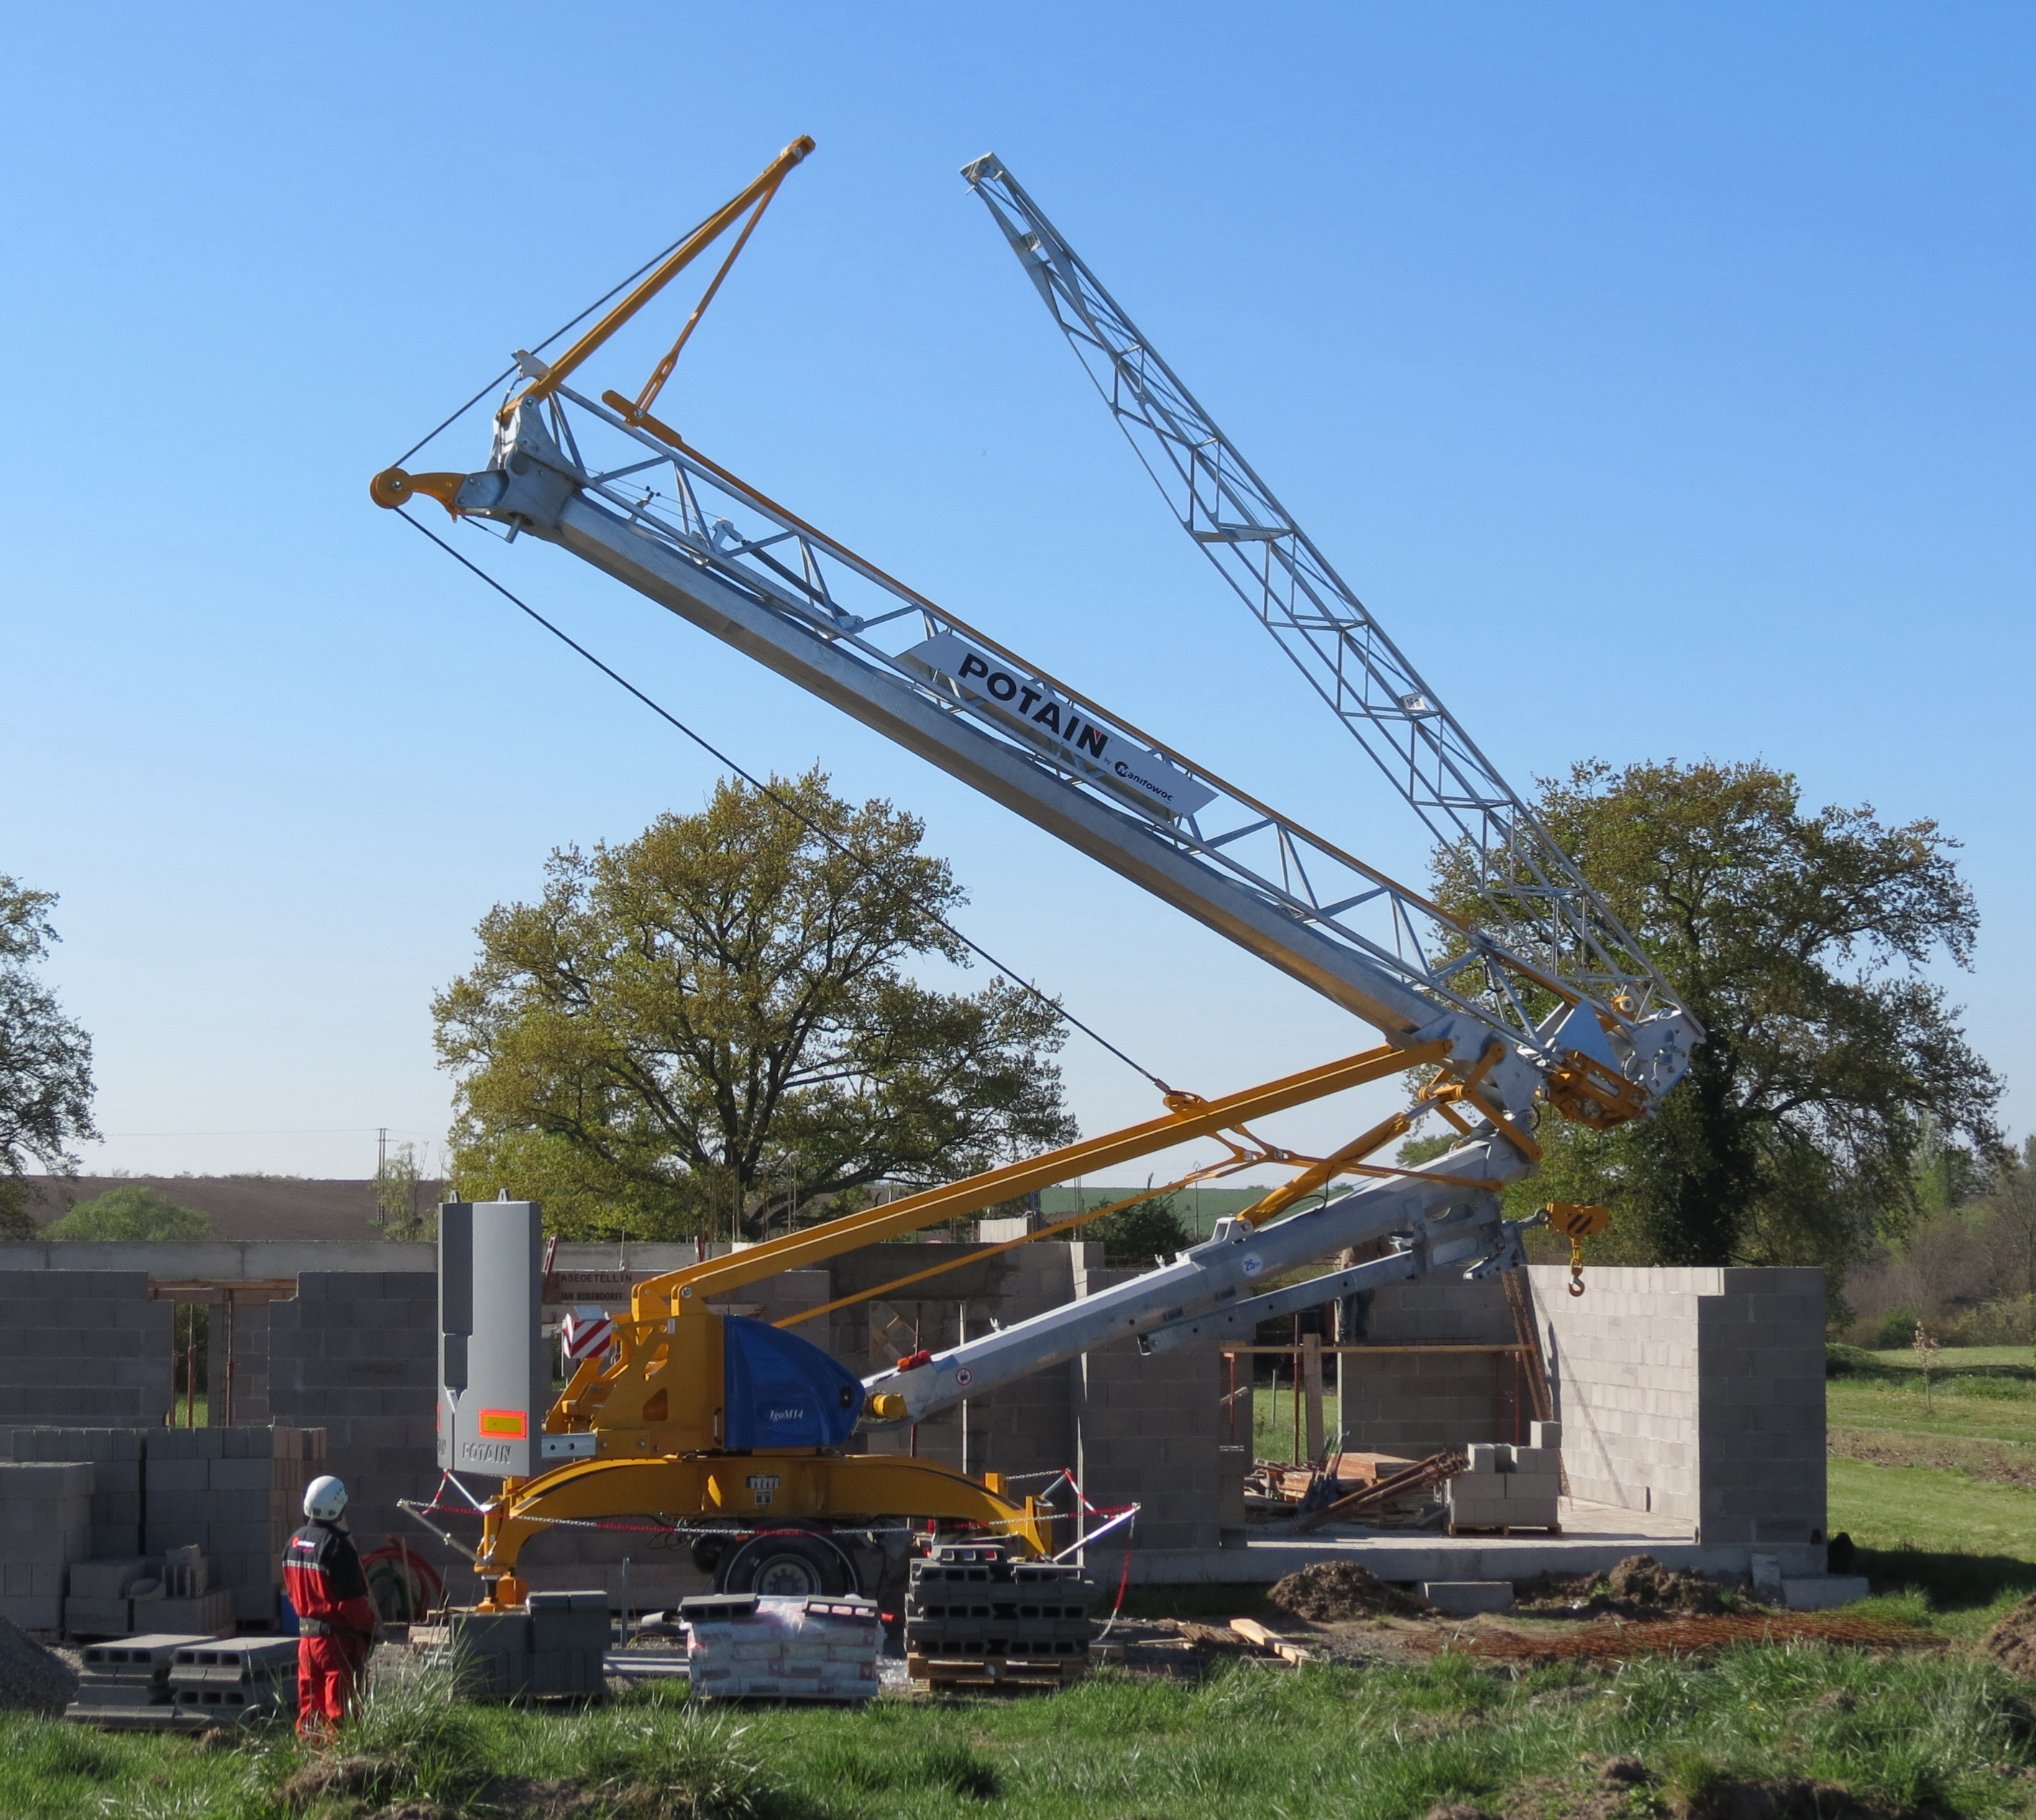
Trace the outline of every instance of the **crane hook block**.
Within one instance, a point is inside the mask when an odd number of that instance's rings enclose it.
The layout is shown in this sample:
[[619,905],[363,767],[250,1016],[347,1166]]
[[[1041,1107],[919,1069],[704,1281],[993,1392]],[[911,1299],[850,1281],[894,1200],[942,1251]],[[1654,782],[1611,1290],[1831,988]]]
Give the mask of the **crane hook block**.
[[1596,1204],[1549,1204],[1544,1210],[1552,1228],[1569,1238],[1570,1249],[1569,1294],[1574,1298],[1584,1294],[1582,1240],[1603,1233],[1612,1222],[1610,1209]]

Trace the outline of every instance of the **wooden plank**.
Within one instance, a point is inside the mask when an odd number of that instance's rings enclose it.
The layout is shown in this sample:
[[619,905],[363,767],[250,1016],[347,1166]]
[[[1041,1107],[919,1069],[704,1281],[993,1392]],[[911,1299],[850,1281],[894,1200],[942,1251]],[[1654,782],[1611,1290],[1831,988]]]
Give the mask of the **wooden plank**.
[[1305,1405],[1306,1460],[1319,1464],[1325,1459],[1326,1446],[1324,1419],[1323,1347],[1320,1335],[1310,1333],[1302,1336],[1302,1381]]
[[1274,1632],[1257,1621],[1244,1617],[1230,1620],[1230,1630],[1246,1641],[1271,1652],[1297,1667],[1313,1660],[1312,1652],[1304,1646]]

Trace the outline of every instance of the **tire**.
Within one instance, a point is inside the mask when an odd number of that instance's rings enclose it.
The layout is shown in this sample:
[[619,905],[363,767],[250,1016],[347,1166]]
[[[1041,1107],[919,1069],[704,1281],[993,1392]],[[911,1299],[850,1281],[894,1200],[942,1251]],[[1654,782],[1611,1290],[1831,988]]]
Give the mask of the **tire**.
[[793,1597],[839,1596],[859,1592],[858,1577],[847,1554],[830,1539],[815,1533],[785,1531],[757,1535],[731,1551],[723,1559],[714,1577],[716,1592]]

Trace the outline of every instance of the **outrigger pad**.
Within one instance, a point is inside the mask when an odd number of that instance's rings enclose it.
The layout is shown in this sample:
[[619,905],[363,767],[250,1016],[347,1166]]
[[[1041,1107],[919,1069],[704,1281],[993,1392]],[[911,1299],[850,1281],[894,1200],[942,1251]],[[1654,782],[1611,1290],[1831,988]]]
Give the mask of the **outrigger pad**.
[[731,1316],[724,1318],[724,1445],[733,1450],[836,1445],[846,1441],[858,1426],[864,1396],[861,1381],[820,1348],[794,1334],[754,1319]]

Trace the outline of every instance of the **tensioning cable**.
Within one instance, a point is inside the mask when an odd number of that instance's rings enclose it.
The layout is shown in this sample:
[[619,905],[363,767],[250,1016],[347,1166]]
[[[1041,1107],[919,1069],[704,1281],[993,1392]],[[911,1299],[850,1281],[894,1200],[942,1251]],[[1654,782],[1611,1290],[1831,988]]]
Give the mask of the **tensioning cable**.
[[[505,599],[760,793],[809,830],[830,848],[869,875],[877,872],[874,862],[854,850],[741,765],[409,513],[398,507],[398,515]],[[1077,1031],[1137,1072],[1165,1095],[1174,1091],[1167,1083],[937,913],[932,919],[954,939]]]

